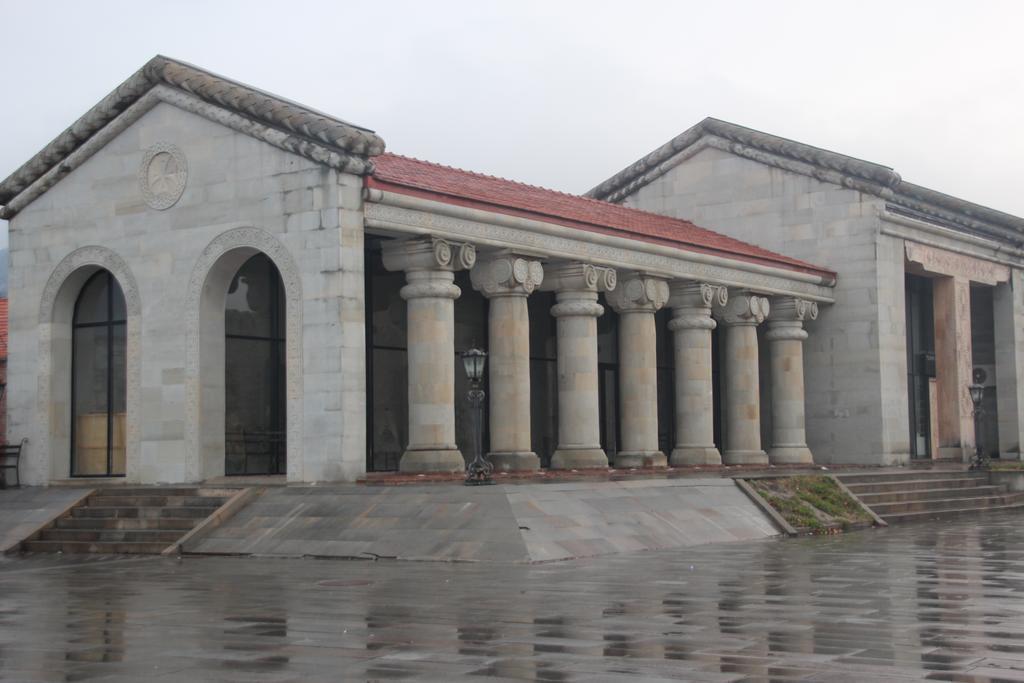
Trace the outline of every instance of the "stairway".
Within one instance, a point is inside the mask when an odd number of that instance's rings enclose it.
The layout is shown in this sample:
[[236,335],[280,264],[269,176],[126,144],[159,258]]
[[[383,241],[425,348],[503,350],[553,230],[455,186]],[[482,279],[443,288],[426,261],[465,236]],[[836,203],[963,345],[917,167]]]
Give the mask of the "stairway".
[[912,470],[906,470],[848,474],[837,474],[838,478],[864,503],[887,522],[894,523],[945,518],[975,513],[1024,507],[1024,493],[1012,493],[1002,486],[991,485],[988,474],[961,470]]
[[161,487],[111,487],[97,490],[84,501],[31,538],[21,542],[22,552],[56,553],[139,554],[159,554],[208,517],[237,491],[229,489],[204,489],[196,487],[165,488]]

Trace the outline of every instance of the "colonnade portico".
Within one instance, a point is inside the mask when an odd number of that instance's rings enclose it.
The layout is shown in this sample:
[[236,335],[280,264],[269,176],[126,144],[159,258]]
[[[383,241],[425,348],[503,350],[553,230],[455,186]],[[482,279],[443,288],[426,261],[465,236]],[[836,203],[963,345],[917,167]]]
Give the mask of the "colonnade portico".
[[[382,248],[385,269],[404,272],[407,283],[400,291],[407,307],[409,442],[399,464],[401,472],[460,471],[465,465],[455,437],[455,390],[454,301],[463,293],[455,283],[455,271],[468,269],[473,287],[489,300],[487,328],[489,339],[490,460],[498,471],[532,470],[541,466],[531,442],[530,319],[527,298],[537,290],[555,292],[550,314],[556,319],[557,373],[557,446],[551,458],[551,469],[601,468],[610,463],[601,441],[597,319],[606,312],[600,297],[618,313],[619,442],[613,465],[620,468],[706,465],[812,463],[804,432],[803,321],[817,318],[816,303],[787,296],[768,297],[748,290],[729,291],[726,286],[628,271],[582,262],[541,260],[506,250],[486,250],[478,257],[475,247],[430,236],[388,241]],[[658,414],[657,311],[667,305],[671,310],[675,440],[670,459],[659,447]],[[760,375],[757,326],[766,322],[771,362],[771,443],[767,453],[761,443]],[[723,450],[716,447],[712,333],[719,323],[723,326],[722,391]]]

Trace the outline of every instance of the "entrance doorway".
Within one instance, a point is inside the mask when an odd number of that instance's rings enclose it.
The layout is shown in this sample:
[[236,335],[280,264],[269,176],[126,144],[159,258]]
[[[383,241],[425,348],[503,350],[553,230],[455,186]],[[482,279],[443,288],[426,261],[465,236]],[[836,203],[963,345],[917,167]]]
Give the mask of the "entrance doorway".
[[97,477],[124,476],[126,469],[126,342],[126,305],[121,287],[109,271],[99,270],[86,281],[75,303],[72,323],[71,440],[72,447],[70,472],[72,477]]
[[911,457],[915,459],[931,458],[937,445],[932,427],[932,409],[937,400],[933,307],[932,279],[907,273],[905,283],[906,328],[907,334],[908,401]]
[[285,300],[283,283],[275,264],[266,255],[258,254],[245,261],[231,281],[225,300],[225,475],[284,475],[287,466],[285,368]]

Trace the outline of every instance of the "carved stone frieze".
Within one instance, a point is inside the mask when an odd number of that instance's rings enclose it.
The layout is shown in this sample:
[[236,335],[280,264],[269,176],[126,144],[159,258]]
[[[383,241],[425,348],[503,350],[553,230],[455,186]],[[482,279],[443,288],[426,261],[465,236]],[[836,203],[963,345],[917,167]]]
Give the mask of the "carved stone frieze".
[[1010,277],[1010,267],[970,256],[911,241],[905,241],[905,252],[908,261],[919,264],[927,271],[943,275],[961,278],[990,285],[1008,281]]
[[[477,244],[518,251],[527,249],[530,253],[545,254],[552,258],[579,259],[597,263],[605,263],[666,277],[715,283],[724,286],[753,289],[762,292],[796,295],[821,301],[832,301],[832,288],[820,284],[747,270],[738,261],[735,267],[688,259],[686,252],[681,250],[674,256],[599,243],[584,236],[574,237],[571,229],[565,228],[565,236],[499,225],[373,202],[367,202],[364,207],[367,226],[397,231],[428,232],[443,238],[470,240]],[[545,268],[545,280],[550,279],[550,268]]]

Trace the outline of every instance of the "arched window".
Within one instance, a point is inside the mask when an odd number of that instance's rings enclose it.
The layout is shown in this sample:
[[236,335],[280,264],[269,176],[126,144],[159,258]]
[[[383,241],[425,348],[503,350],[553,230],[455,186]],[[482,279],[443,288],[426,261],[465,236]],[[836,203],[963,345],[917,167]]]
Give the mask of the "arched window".
[[242,265],[230,284],[225,303],[225,475],[247,475],[284,474],[286,469],[285,325],[285,299],[283,285],[277,268],[267,256],[258,253]]
[[72,449],[71,476],[124,476],[126,460],[126,307],[123,292],[115,278],[107,270],[100,270],[86,281],[75,304],[72,331]]

